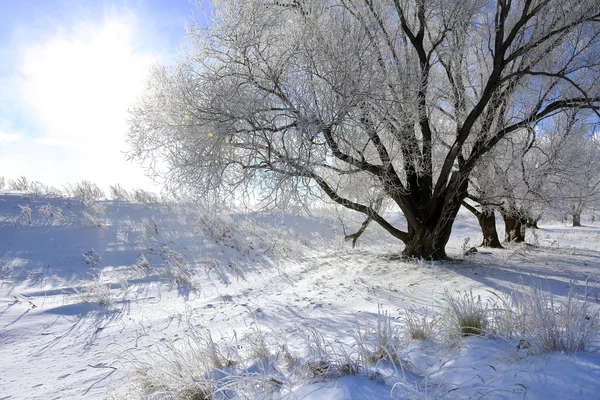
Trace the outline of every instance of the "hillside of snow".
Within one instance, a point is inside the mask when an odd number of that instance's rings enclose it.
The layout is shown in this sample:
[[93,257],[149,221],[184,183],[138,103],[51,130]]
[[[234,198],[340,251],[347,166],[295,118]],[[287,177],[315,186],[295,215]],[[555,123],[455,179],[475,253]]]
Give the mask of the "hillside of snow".
[[[120,200],[96,200],[0,191],[0,399],[200,399],[204,398],[319,399],[481,399],[594,399],[600,392],[599,316],[600,224],[574,228],[561,224],[540,224],[541,229],[528,232],[528,245],[507,245],[505,249],[484,249],[465,257],[464,251],[482,241],[476,220],[467,213],[459,213],[447,251],[453,261],[435,262],[400,260],[401,244],[375,227],[370,227],[355,249],[343,241],[343,229],[335,212],[324,208],[304,215],[269,213],[214,213],[195,205],[171,202]],[[454,316],[471,311],[485,322],[475,335],[455,329]]]

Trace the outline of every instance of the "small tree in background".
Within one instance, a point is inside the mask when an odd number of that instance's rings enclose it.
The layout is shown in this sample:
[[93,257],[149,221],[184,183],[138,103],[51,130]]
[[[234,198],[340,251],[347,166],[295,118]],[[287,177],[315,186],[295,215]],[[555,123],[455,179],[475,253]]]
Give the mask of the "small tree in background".
[[546,146],[550,152],[554,151],[558,155],[551,160],[554,172],[546,184],[545,190],[551,209],[558,215],[569,214],[572,218],[573,227],[581,226],[581,214],[587,210],[593,213],[593,209],[600,199],[600,144],[597,137],[593,135],[594,128],[586,121],[578,121],[574,117],[569,120],[566,129],[561,129],[560,134],[548,137],[546,141]]

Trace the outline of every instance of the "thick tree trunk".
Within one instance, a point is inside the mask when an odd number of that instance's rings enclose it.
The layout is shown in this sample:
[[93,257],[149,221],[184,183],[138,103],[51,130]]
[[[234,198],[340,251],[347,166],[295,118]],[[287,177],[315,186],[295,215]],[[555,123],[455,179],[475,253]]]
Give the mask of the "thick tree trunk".
[[459,172],[453,172],[446,188],[442,193],[440,197],[435,200],[431,200],[430,207],[421,207],[418,215],[412,215],[409,221],[408,227],[409,239],[404,241],[405,245],[403,256],[410,258],[417,258],[433,260],[440,260],[447,259],[445,248],[450,236],[455,218],[467,193],[468,180],[462,176]]
[[499,239],[496,227],[494,210],[490,208],[482,211],[477,210],[475,207],[463,201],[463,206],[477,217],[483,236],[483,240],[481,246],[493,248],[503,248]]
[[573,214],[572,217],[573,223],[573,227],[581,227],[581,214]]
[[487,210],[482,212],[477,215],[478,221],[482,231],[483,235],[483,241],[481,246],[493,248],[503,248],[500,242],[497,231],[496,226],[496,221],[495,214],[493,210]]
[[525,236],[526,220],[518,216],[513,215],[509,214],[504,214],[503,217],[505,225],[505,241],[508,242],[517,242],[517,243],[525,241]]
[[440,232],[442,235],[435,235],[431,232],[427,231],[415,232],[410,240],[406,242],[402,255],[407,258],[419,258],[431,260],[442,260],[448,258],[446,254],[445,249],[451,230],[452,226],[451,224],[445,228],[448,232]]

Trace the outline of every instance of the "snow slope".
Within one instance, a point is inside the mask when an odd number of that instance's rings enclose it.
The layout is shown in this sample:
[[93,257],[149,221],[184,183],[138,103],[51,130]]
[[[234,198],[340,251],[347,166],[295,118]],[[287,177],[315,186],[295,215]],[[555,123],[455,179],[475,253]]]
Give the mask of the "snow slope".
[[[341,240],[343,233],[335,214],[321,209],[310,216],[294,216],[271,213],[216,215],[193,205],[104,201],[83,205],[77,199],[36,197],[14,192],[0,193],[0,399],[159,398],[193,398],[188,387],[210,383],[221,399],[235,394],[249,398],[316,399],[449,398],[600,399],[600,355],[594,351],[530,353],[519,340],[491,335],[453,339],[443,335],[424,341],[407,339],[406,309],[426,310],[438,320],[451,293],[470,291],[484,301],[536,281],[560,300],[571,291],[590,294],[591,310],[597,313],[600,229],[592,225],[576,229],[556,223],[528,233],[528,241],[537,246],[514,246],[500,250],[483,250],[467,258],[461,253],[481,240],[476,221],[467,214],[459,215],[448,250],[455,262],[400,261],[397,256],[402,246],[373,226],[354,250]],[[383,332],[388,332],[396,352],[367,360],[364,355],[375,354]]]

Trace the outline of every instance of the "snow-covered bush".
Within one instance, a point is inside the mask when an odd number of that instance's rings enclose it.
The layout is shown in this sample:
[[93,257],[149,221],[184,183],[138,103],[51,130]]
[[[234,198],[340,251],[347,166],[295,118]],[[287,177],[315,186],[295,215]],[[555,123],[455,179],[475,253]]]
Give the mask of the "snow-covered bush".
[[32,222],[32,211],[30,206],[28,205],[19,205],[20,211],[21,209],[20,216],[20,220],[21,224],[26,224],[30,225]]
[[418,309],[414,307],[405,310],[405,333],[409,340],[429,340],[434,339],[437,333],[439,318],[432,315],[433,311],[431,309],[424,307]]
[[136,271],[139,275],[143,276],[147,276],[150,272],[151,271],[151,267],[150,263],[147,259],[143,254],[140,254],[139,258],[133,266],[134,271]]
[[[338,343],[333,344],[327,341],[319,331],[310,327],[307,331],[307,357],[303,358],[293,355],[288,352],[284,353],[287,360],[288,368],[292,368],[294,378],[300,381],[311,381],[317,379],[334,379],[342,376],[358,374],[361,367],[361,361],[367,361],[360,358],[361,354],[357,354],[355,351],[351,353]],[[357,335],[353,336],[356,341],[363,340]],[[362,346],[363,351],[366,347]],[[364,345],[364,342],[359,342]]]
[[377,323],[375,327],[362,329],[359,327],[354,334],[354,337],[358,346],[361,364],[367,366],[372,364],[376,364],[383,360],[389,361],[396,365],[403,367],[407,365],[400,350],[404,347],[401,340],[402,334],[398,325],[393,326],[391,316],[385,311],[379,308],[378,313]]
[[81,214],[81,222],[84,227],[95,228],[106,228],[106,226],[103,219],[99,217],[95,216],[91,214],[86,211],[82,211]]
[[233,361],[224,356],[222,349],[215,344],[210,333],[203,334],[195,329],[186,329],[185,334],[181,338],[165,340],[148,353],[144,359],[136,358],[129,360],[137,372],[138,383],[134,389],[142,395],[154,399],[210,399],[212,394],[217,388],[216,382],[210,376],[209,371],[233,365]]
[[103,281],[100,273],[92,274],[92,279],[81,287],[75,290],[77,294],[84,303],[92,303],[97,304],[111,308],[115,308],[116,300],[116,296],[111,289],[110,284]]
[[129,201],[131,198],[131,196],[127,190],[123,188],[120,184],[115,184],[117,185],[110,185],[109,188],[110,192],[110,196],[113,200],[124,201]]
[[26,177],[22,176],[16,180],[9,180],[8,183],[8,187],[10,190],[17,191],[26,192],[29,188],[29,183]]
[[133,193],[133,199],[137,202],[143,204],[149,204],[158,203],[159,199],[157,195],[143,189],[135,189]]
[[451,338],[458,336],[463,336],[480,335],[484,334],[488,325],[488,306],[482,302],[481,297],[473,295],[472,291],[460,293],[461,292],[452,293],[445,289],[444,294],[444,309],[442,313],[442,324],[445,329],[445,333]]
[[91,250],[83,254],[83,258],[86,264],[90,265],[92,268],[96,268],[101,262],[102,260],[101,258],[94,249],[91,249]]
[[137,385],[134,389],[145,398],[160,399],[182,399],[194,392],[201,398],[272,398],[287,393],[283,398],[294,398],[293,390],[300,384],[338,378],[350,375],[361,375],[378,382],[384,382],[385,378],[376,368],[382,362],[391,363],[398,371],[410,365],[402,356],[404,349],[398,338],[398,330],[392,326],[390,315],[380,311],[377,327],[373,329],[359,329],[360,333],[354,334],[355,344],[345,345],[336,340],[329,342],[316,328],[307,328],[303,333],[306,340],[306,357],[292,354],[277,332],[265,333],[255,320],[249,332],[240,337],[234,332],[231,342],[216,343],[209,331],[201,332],[195,326],[189,325],[177,339],[167,339],[152,347],[142,358],[137,356],[127,360],[138,373]]
[[[226,246],[236,250],[243,255],[248,255],[252,250],[259,249],[265,253],[282,256],[290,255],[300,250],[301,239],[292,231],[266,224],[261,225],[252,220],[252,218],[246,218],[239,220],[234,219],[231,214],[219,213],[212,213],[206,210],[200,209],[191,209],[189,212],[194,220],[203,225],[203,235],[211,238],[220,245]],[[319,243],[323,244],[321,237]]]
[[101,188],[100,188],[95,184],[86,180],[83,180],[71,186],[68,189],[71,196],[80,202],[84,208],[94,208],[95,203],[99,200],[105,197],[105,195]]
[[65,222],[65,217],[64,217],[62,208],[47,203],[37,207],[38,213],[48,221],[59,224]]
[[47,187],[41,183],[36,181],[30,181],[27,190],[26,197],[30,199],[34,199],[43,196],[45,196],[48,191],[49,191]]
[[506,296],[498,296],[498,305],[495,310],[493,320],[495,333],[519,340],[519,350],[526,349],[528,353],[540,353],[556,351],[574,352],[592,350],[600,338],[600,311],[597,306],[590,301],[588,288],[586,286],[584,294],[577,294],[572,281],[569,292],[565,299],[558,298],[550,291],[543,291],[537,283],[529,286],[522,285]]
[[170,248],[167,248],[162,255],[167,265],[167,271],[170,276],[172,281],[178,286],[189,286],[193,288],[195,285],[195,274],[191,266],[187,262],[184,256],[180,253]]
[[116,239],[118,243],[128,244],[129,242],[128,232],[123,232],[125,231],[118,230],[116,234]]

